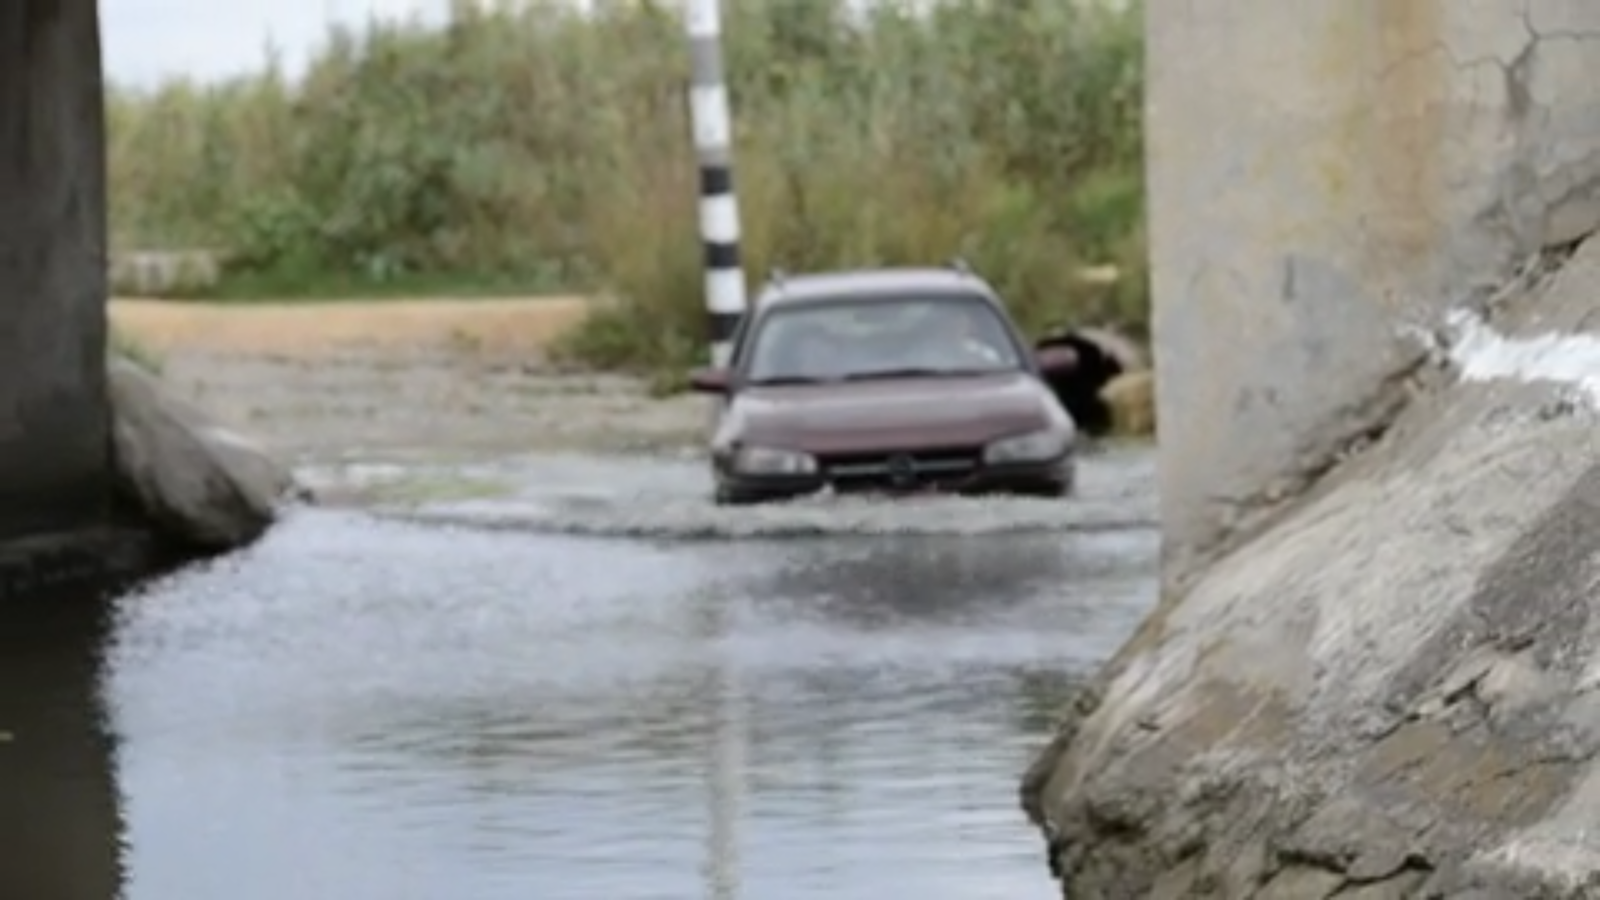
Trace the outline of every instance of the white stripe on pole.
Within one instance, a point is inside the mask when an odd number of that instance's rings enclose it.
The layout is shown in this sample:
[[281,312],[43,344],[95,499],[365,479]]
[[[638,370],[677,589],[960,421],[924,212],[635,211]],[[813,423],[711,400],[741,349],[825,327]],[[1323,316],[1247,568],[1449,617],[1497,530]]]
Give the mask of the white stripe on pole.
[[685,17],[686,32],[690,38],[719,38],[721,31],[721,23],[720,6],[718,0],[690,0],[687,6]]
[[714,313],[727,313],[738,314],[744,312],[745,304],[745,283],[743,271],[739,269],[715,269],[707,272],[707,308]]
[[706,241],[727,244],[737,244],[740,239],[740,225],[738,208],[735,196],[729,192],[721,194],[702,196],[699,209],[702,239]]
[[732,138],[728,94],[726,86],[722,84],[712,85],[698,85],[690,87],[690,107],[695,145],[702,150],[719,150],[729,146]]

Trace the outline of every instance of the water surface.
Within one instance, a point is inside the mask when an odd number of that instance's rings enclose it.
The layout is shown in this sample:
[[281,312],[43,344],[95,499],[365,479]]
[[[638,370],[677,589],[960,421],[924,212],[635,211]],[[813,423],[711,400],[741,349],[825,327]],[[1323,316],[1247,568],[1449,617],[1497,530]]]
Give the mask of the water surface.
[[[965,900],[1053,896],[1038,844],[1015,804],[1015,783],[1069,686],[1131,631],[1153,595],[1154,531],[1136,524],[1076,528],[1028,509],[1030,528],[1008,528],[1006,508],[950,504],[877,512],[869,531],[845,514],[802,537],[782,528],[706,529],[683,499],[617,494],[627,480],[542,476],[535,460],[505,470],[539,488],[423,521],[396,521],[348,511],[301,511],[252,551],[164,580],[120,601],[104,650],[103,691],[119,789],[128,900],[402,900],[798,898]],[[561,530],[559,502],[530,520],[531,495],[554,485],[595,523],[628,521],[630,528]],[[1097,462],[1103,483],[1135,484],[1143,459]],[[990,528],[929,528],[967,513]]]

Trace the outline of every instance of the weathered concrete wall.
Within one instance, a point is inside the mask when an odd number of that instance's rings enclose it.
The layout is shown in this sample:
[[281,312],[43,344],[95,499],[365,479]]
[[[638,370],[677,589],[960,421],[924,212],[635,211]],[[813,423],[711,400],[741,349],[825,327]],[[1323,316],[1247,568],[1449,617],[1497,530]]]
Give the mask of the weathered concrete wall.
[[1149,163],[1163,504],[1170,572],[1182,573],[1189,559],[1322,472],[1343,446],[1392,418],[1422,347],[1401,326],[1435,327],[1448,307],[1482,303],[1534,250],[1571,241],[1594,228],[1600,208],[1600,3],[1584,0],[1276,0],[1147,0]]
[[1227,3],[1147,0],[1150,62],[1149,132],[1159,406],[1169,584],[1158,610],[1079,698],[1023,783],[1023,804],[1044,833],[1066,897],[1242,900],[1588,898],[1600,896],[1600,690],[1600,267],[1600,127],[1600,4],[1589,0],[1234,0]]
[[96,0],[10,0],[0,10],[0,158],[0,540],[41,531],[69,529],[99,519],[110,496],[110,444],[104,363],[106,342],[104,137]]

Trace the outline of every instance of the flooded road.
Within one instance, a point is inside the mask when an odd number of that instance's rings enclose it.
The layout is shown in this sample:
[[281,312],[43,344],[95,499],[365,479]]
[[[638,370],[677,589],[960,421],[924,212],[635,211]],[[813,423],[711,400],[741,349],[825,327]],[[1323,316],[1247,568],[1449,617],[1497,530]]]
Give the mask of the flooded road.
[[[105,720],[116,745],[108,770],[118,787],[119,842],[127,900],[432,900],[725,900],[1014,898],[1052,896],[1037,842],[1014,803],[1016,781],[1069,686],[1124,639],[1155,596],[1151,456],[1133,451],[1085,461],[1080,501],[940,501],[896,505],[821,503],[769,510],[710,509],[700,466],[670,459],[623,465],[556,457],[449,467],[351,466],[312,473],[323,481],[391,479],[387,510],[302,510],[252,551],[164,580],[118,602],[102,636],[61,638],[61,663],[97,651]],[[92,780],[78,769],[29,776],[56,780],[63,796]],[[57,722],[53,740],[82,730]]]

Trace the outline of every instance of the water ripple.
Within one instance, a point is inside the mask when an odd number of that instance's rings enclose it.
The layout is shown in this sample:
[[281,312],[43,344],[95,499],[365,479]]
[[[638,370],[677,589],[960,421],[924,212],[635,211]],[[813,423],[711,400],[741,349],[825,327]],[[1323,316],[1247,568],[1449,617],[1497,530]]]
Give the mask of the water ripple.
[[[1153,598],[1153,530],[1073,531],[1058,525],[1102,502],[1108,517],[1118,485],[1148,484],[1148,471],[1108,462],[1082,502],[1047,505],[1035,530],[1016,529],[1027,504],[898,506],[854,515],[839,507],[756,512],[761,530],[731,532],[738,511],[715,511],[727,542],[603,540],[477,527],[501,514],[515,520],[534,494],[591,497],[591,531],[622,513],[614,498],[641,488],[527,461],[487,469],[533,481],[518,498],[470,507],[470,527],[396,521],[352,511],[300,510],[256,548],[158,582],[121,601],[105,677],[127,820],[128,900],[306,900],[688,898],[978,900],[1049,894],[1035,841],[1013,804],[1015,779],[1073,682],[1128,633]],[[635,505],[637,533],[674,539],[695,532],[667,503]],[[857,534],[871,516],[924,527],[925,533]],[[699,502],[658,471],[646,476],[670,502]],[[937,536],[940,519],[991,524]],[[782,540],[802,521],[816,526],[814,540]],[[579,521],[569,504],[550,521]]]

